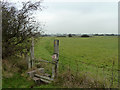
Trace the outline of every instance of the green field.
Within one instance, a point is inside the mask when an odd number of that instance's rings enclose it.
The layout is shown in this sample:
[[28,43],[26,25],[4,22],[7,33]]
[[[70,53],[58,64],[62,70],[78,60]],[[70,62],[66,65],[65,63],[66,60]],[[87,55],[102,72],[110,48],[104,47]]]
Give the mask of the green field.
[[60,41],[59,50],[59,73],[65,72],[69,66],[69,69],[74,73],[80,72],[87,73],[97,79],[103,80],[106,79],[110,82],[107,83],[110,84],[111,82],[111,77],[113,80],[113,87],[117,87],[118,77],[118,41],[118,37],[116,36],[101,36],[97,37],[92,37],[88,38],[74,37],[68,38],[70,37],[43,37],[38,40],[35,44],[35,57],[38,59],[42,59],[52,61],[51,55],[52,57],[54,49],[53,47],[53,43],[54,39],[58,39]]

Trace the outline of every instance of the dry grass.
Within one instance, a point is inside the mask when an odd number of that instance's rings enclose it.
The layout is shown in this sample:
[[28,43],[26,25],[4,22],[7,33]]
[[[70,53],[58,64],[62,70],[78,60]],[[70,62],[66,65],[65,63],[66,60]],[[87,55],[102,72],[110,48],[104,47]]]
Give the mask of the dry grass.
[[3,69],[2,67],[3,78],[4,77],[8,78],[13,76],[13,74],[17,72],[17,73],[21,73],[25,71],[26,69],[27,71],[27,64],[25,60],[24,59],[16,58],[11,58],[3,60],[2,61],[2,65]]
[[100,78],[97,78],[97,79],[89,73],[83,73],[81,72],[80,74],[80,72],[76,75],[72,73],[70,72],[72,71],[66,71],[66,72],[59,74],[59,76],[58,77],[54,83],[59,85],[64,88],[109,88],[109,85],[107,85],[107,80],[104,80]]

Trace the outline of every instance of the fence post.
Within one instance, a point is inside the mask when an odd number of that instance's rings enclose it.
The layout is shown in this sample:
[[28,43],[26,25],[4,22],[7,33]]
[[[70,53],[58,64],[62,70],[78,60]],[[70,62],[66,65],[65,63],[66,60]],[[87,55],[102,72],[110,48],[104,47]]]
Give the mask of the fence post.
[[28,64],[28,68],[29,70],[32,66],[31,65],[31,60],[29,55],[27,53],[26,55],[26,60]]
[[58,66],[59,56],[59,40],[54,40],[54,54],[52,58],[53,58],[53,62],[55,62],[55,64],[52,68],[52,78],[56,77],[55,78],[57,77],[58,70]]
[[30,63],[30,58],[27,52],[24,54],[25,59],[27,63],[27,65],[28,67],[27,66],[28,69],[31,68]]
[[32,61],[32,68],[34,65],[34,38],[32,36],[32,46],[31,51],[32,51],[31,55]]
[[34,38],[32,36],[32,42],[30,50],[30,54],[31,58],[30,56],[30,63],[29,61],[31,69],[34,65]]

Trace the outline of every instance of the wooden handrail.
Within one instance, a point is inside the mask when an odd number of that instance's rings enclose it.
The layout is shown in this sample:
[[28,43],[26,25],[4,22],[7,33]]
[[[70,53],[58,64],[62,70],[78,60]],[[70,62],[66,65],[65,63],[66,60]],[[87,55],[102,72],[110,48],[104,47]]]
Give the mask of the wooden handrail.
[[56,63],[52,61],[42,60],[37,60],[35,61],[42,62],[54,64]]

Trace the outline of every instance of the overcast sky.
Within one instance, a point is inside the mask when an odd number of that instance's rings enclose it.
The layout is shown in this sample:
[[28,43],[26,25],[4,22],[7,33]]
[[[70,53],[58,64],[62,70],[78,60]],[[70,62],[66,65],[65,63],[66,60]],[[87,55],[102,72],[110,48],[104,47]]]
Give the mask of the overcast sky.
[[[47,2],[44,0],[42,4],[42,6],[44,6],[47,8],[42,10],[44,11],[40,12],[37,12],[35,15],[36,20],[40,21],[45,23],[45,33],[49,34],[64,33],[72,33],[76,34],[85,33],[118,33],[118,4],[116,1],[112,0],[104,2],[106,0],[101,0],[101,2],[98,2],[98,0],[93,0],[90,2],[89,2],[86,0],[84,1],[86,2],[77,2],[81,0],[70,0],[68,3],[68,0],[61,1],[57,0],[55,1],[51,0],[51,2],[48,0],[46,0]],[[14,1],[16,0],[12,0]]]

